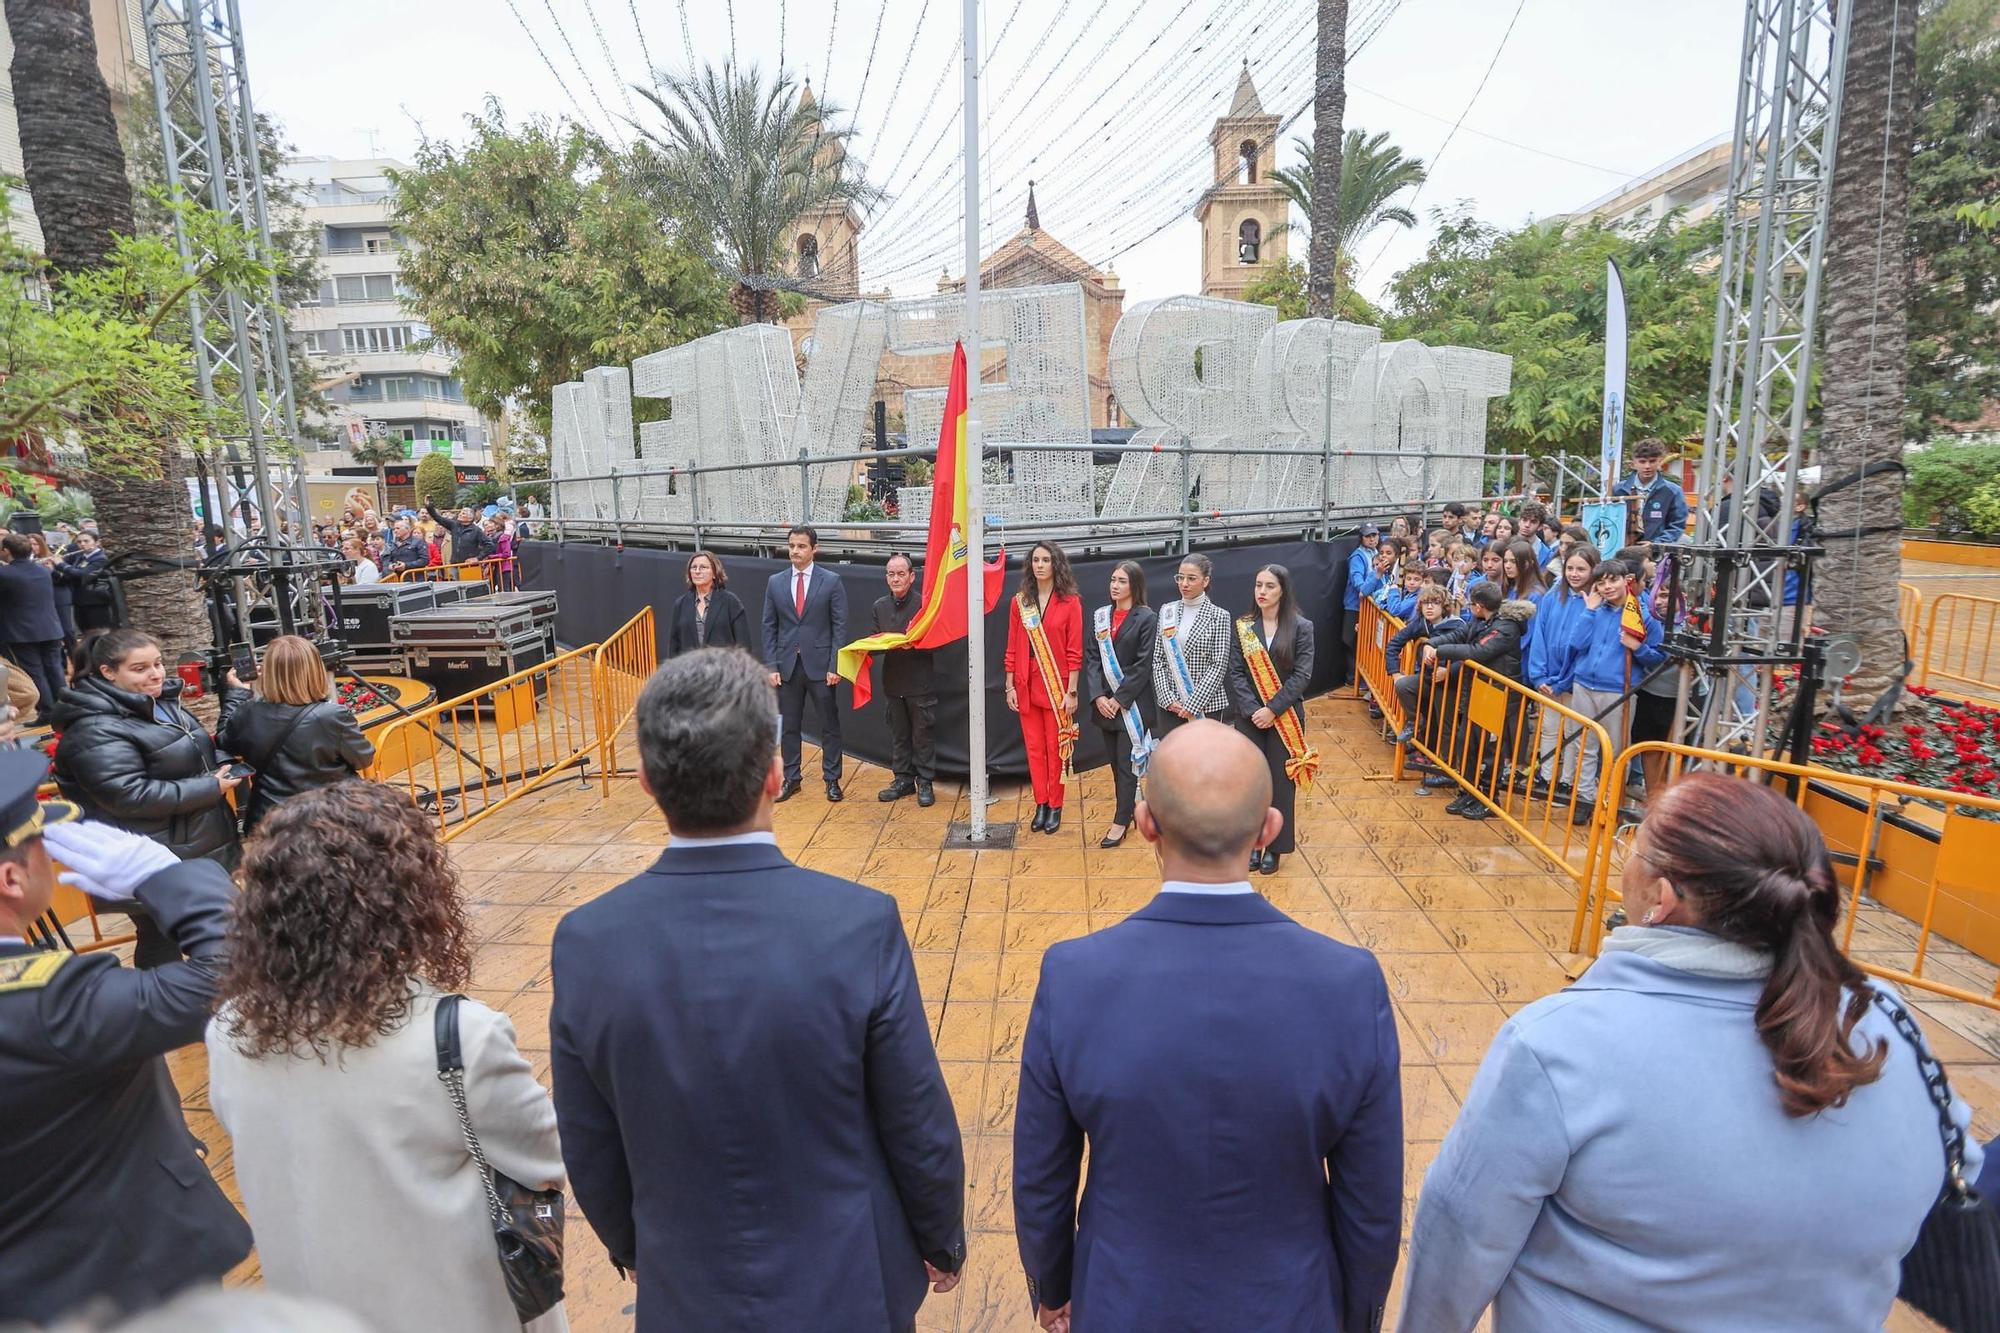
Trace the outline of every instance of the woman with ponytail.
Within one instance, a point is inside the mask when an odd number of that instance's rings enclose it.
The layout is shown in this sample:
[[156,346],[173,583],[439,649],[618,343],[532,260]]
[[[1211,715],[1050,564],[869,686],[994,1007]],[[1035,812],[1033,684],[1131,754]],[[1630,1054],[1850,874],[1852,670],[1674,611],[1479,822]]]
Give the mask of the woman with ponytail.
[[[1819,829],[1777,789],[1704,771],[1683,777],[1658,798],[1627,849],[1620,886],[1629,923],[1610,932],[1599,958],[1570,988],[1525,1007],[1501,1027],[1427,1176],[1411,1234],[1401,1328],[1468,1333],[1490,1304],[1494,1333],[1577,1329],[1798,1331],[1881,1329],[1897,1296],[1901,1262],[1946,1182],[1939,1121],[1913,1051],[1873,997],[1894,994],[1861,974],[1834,942],[1841,897]],[[1965,1175],[1976,1175],[1980,1154],[1971,1145]],[[1961,1128],[1970,1108],[1953,1103]]]

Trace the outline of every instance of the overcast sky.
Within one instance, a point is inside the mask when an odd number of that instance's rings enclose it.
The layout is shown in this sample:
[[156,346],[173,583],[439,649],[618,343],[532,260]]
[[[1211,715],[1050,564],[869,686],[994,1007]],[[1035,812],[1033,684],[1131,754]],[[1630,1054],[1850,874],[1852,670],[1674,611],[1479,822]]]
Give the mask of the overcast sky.
[[[623,90],[647,78],[647,59],[671,71],[730,58],[810,76],[816,94],[848,111],[870,179],[892,196],[869,217],[862,241],[864,285],[908,294],[932,290],[940,270],[963,272],[960,0],[345,0],[337,5],[241,0],[257,105],[278,118],[301,154],[408,157],[421,136],[462,138],[465,116],[494,94],[511,115],[577,117],[625,141],[645,104]],[[1469,199],[1480,217],[1504,225],[1575,209],[1730,128],[1743,0],[1678,0],[1671,7],[1628,0],[1524,0],[1517,12],[1514,0],[1350,0],[1350,43],[1367,42],[1348,64],[1347,126],[1387,132],[1404,151],[1433,163],[1413,232],[1384,228],[1358,247],[1362,291],[1376,297],[1397,270],[1423,253],[1433,208]],[[1281,166],[1297,160],[1291,136],[1310,134],[1313,0],[982,0],[983,248],[990,249],[1019,227],[1029,179],[1034,179],[1043,230],[1121,278],[1132,300],[1199,290],[1199,228],[1188,209],[1213,176],[1207,138],[1247,58],[1268,112],[1299,117],[1282,137]]]

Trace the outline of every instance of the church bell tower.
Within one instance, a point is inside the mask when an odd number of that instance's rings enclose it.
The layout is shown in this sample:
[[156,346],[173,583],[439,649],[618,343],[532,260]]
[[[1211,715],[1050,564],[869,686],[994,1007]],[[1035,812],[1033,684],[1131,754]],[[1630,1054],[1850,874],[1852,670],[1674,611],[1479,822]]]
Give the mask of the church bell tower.
[[1280,117],[1265,113],[1245,60],[1227,112],[1215,122],[1210,138],[1214,154],[1215,184],[1196,211],[1202,226],[1202,295],[1237,300],[1253,282],[1275,269],[1286,256],[1288,198],[1273,179]]

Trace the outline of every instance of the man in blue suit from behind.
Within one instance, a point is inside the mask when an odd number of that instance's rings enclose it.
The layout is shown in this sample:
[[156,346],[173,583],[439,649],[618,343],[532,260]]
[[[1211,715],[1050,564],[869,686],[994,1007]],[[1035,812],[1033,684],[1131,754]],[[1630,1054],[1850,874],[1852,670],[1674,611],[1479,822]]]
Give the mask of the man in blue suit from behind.
[[[1015,1125],[1013,1197],[1018,1238],[1032,1302],[1044,1328],[1082,1333],[1370,1333],[1380,1327],[1399,1248],[1403,1156],[1398,1039],[1383,975],[1373,955],[1301,927],[1256,894],[1242,874],[1251,849],[1275,838],[1280,821],[1262,754],[1226,725],[1201,721],[1166,736],[1151,759],[1134,825],[1157,852],[1164,884],[1153,901],[1120,924],[1047,950],[1026,1033]],[[1088,1187],[1076,1207],[1085,1142],[1090,1152]]]
[[651,869],[564,917],[553,940],[552,1072],[564,1159],[577,1202],[617,1265],[638,1275],[638,1333],[906,1333],[926,1290],[949,1291],[964,1260],[964,1164],[957,1120],[932,1045],[909,946],[893,898],[857,884],[793,866],[774,842],[772,804],[781,782],[770,690],[760,665],[735,649],[703,649],[671,660],[645,686],[636,710],[641,783],[665,813],[672,841]]
[[778,690],[783,724],[783,784],[775,799],[781,803],[797,793],[801,784],[801,729],[804,703],[811,698],[820,729],[822,775],[828,802],[841,801],[842,750],[840,720],[835,688],[839,681],[836,654],[846,641],[846,596],[839,575],[816,569],[817,534],[812,527],[801,525],[791,528],[787,537],[790,568],[769,576],[761,617],[763,658],[770,671],[769,684]]

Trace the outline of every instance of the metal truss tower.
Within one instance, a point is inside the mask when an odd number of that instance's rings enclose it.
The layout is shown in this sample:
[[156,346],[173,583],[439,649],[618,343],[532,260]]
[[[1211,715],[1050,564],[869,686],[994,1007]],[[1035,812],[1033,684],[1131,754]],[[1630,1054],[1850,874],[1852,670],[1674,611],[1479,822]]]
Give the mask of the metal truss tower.
[[[1683,581],[1699,630],[1683,634],[1674,654],[1690,666],[1682,690],[1682,738],[1695,745],[1763,753],[1774,667],[1803,663],[1810,652],[1797,626],[1780,625],[1786,573],[1805,569],[1813,552],[1793,548],[1791,515],[1798,479],[1848,37],[1847,6],[1834,0],[1747,0],[1737,103],[1719,263],[1719,289],[1698,496]],[[1705,678],[1707,690],[1689,689],[1695,677]]]
[[[167,190],[226,216],[251,234],[260,259],[274,258],[237,0],[143,0],[142,11],[155,107],[162,136]],[[282,306],[274,277],[259,300],[246,300],[240,293],[195,291],[190,298],[193,353],[200,392],[211,405],[234,393],[246,422],[254,495],[272,545],[278,546],[277,507],[271,484],[269,444],[281,439],[294,466],[299,458],[297,420]],[[185,263],[197,261],[192,238],[177,219],[174,236]],[[309,520],[301,484],[296,497],[302,523]],[[242,461],[232,440],[225,445],[231,464]]]

